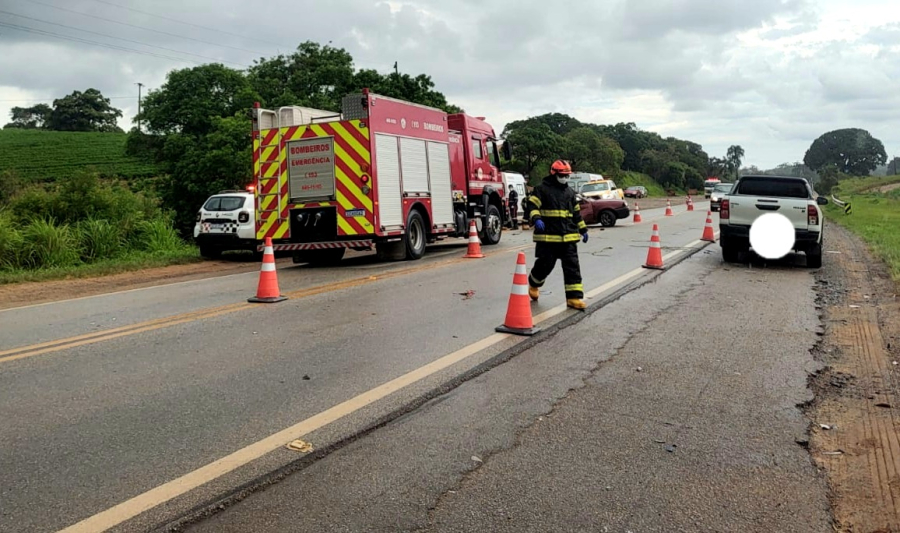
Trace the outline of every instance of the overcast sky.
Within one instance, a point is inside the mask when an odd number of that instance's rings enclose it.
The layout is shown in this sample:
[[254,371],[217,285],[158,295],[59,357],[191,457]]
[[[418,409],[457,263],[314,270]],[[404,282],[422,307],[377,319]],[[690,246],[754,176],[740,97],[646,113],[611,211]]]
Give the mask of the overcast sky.
[[599,123],[635,122],[640,128],[701,143],[711,156],[723,156],[729,144],[741,144],[746,152],[745,163],[767,168],[801,159],[812,140],[826,131],[847,127],[863,127],[883,141],[889,156],[900,155],[900,5],[896,0],[572,0],[552,2],[545,0],[271,0],[264,2],[237,0],[0,0],[0,119],[5,123],[12,106],[27,106],[91,87],[97,88],[125,113],[119,125],[128,130],[137,108],[137,81],[149,88],[160,87],[168,71],[215,60],[240,69],[256,59],[291,51],[300,41],[313,40],[345,48],[353,55],[357,67],[389,72],[397,60],[402,73],[429,73],[449,99],[475,115],[485,115],[499,132],[508,121],[549,112],[566,113],[584,121]]

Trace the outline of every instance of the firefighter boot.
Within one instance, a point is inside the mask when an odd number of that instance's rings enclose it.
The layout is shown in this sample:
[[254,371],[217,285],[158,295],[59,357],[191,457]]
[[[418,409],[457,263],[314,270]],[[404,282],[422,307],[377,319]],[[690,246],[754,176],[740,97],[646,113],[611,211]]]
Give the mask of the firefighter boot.
[[529,288],[528,292],[530,297],[533,301],[537,301],[538,300],[540,295],[540,291],[539,288],[529,286]]
[[581,299],[567,299],[567,306],[574,309],[581,310],[585,310],[586,306],[585,302]]

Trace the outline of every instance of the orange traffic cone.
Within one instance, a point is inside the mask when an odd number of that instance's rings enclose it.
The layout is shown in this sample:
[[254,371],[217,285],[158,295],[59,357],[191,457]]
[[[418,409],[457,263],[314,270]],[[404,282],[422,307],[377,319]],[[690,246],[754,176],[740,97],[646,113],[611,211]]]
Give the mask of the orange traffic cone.
[[485,257],[481,251],[480,242],[477,232],[476,223],[473,219],[470,224],[470,229],[467,253],[463,258],[483,258]]
[[636,202],[635,205],[635,211],[633,219],[633,223],[640,223],[642,220],[640,213],[638,204]]
[[653,227],[650,246],[648,252],[646,264],[643,265],[644,268],[664,270],[659,236],[658,225],[654,223]]
[[494,329],[498,332],[527,336],[534,335],[540,328],[534,328],[528,292],[528,285],[525,252],[519,252],[511,291],[508,303],[508,308],[504,324]]
[[667,205],[666,209],[665,216],[674,216],[673,209],[672,211],[671,201],[667,199]]
[[706,224],[703,231],[700,241],[715,242],[714,230],[712,226],[711,212],[712,211],[708,210]]
[[278,285],[274,253],[271,238],[267,237],[265,240],[265,246],[257,292],[256,296],[248,299],[248,302],[255,303],[273,303],[282,301],[288,299],[281,295]]
[[689,195],[688,194],[687,203],[687,211],[694,211],[694,207],[691,196]]

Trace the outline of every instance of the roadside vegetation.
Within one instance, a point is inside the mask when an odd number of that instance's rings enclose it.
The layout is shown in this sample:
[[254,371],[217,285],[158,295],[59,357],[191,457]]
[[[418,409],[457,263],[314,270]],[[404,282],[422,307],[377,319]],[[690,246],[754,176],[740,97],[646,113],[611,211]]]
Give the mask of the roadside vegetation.
[[19,179],[9,171],[0,174],[0,283],[41,280],[65,277],[83,277],[200,260],[196,248],[185,243],[173,228],[172,213],[161,210],[158,199],[142,192],[133,192],[124,181],[103,179],[95,170],[84,170],[56,183],[18,187]]
[[864,240],[876,256],[887,263],[895,281],[900,281],[900,204],[900,188],[895,188],[882,193],[881,188],[900,183],[900,175],[883,177],[843,178],[830,192],[840,200],[851,203],[852,210],[850,214],[845,214],[842,208],[832,202],[827,207],[827,213],[830,219],[852,231]]

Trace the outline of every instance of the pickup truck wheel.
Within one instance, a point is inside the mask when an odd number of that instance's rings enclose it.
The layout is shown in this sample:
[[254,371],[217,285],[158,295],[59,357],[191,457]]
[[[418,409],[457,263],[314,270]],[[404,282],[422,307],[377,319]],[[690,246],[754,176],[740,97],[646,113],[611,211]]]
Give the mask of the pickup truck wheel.
[[813,244],[806,252],[806,262],[808,268],[821,268],[822,264],[822,249],[821,244]]
[[502,220],[499,209],[494,205],[490,204],[487,209],[485,220],[480,236],[483,245],[495,245],[500,242],[502,229]]
[[723,260],[729,263],[735,263],[739,262],[741,249],[734,245],[726,242],[721,242],[722,246]]
[[615,215],[612,211],[605,210],[600,213],[599,220],[603,227],[611,227],[615,226],[617,219]]

